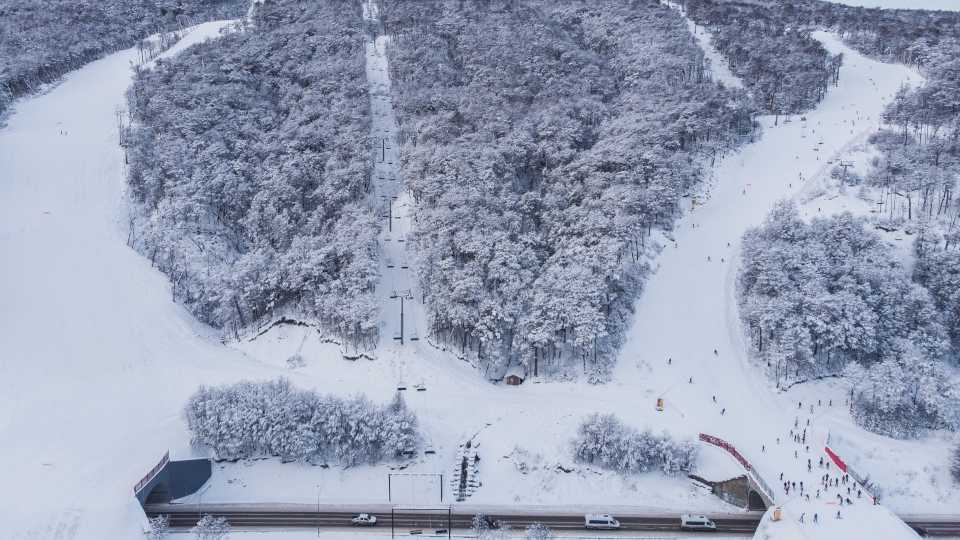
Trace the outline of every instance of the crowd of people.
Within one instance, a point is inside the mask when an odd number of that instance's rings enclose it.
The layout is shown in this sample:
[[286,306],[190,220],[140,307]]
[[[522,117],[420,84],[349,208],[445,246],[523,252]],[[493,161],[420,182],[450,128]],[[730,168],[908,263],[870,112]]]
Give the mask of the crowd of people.
[[[811,447],[808,442],[816,408],[833,407],[833,400],[818,400],[816,404],[808,403],[809,416],[803,419],[798,415],[788,432],[789,440],[794,446],[793,451],[795,460],[805,459],[807,476],[803,475],[802,470],[793,478],[781,471],[778,478],[782,483],[783,492],[787,501],[792,501],[799,497],[801,501],[808,503],[823,502],[813,508],[821,509],[825,506],[838,506],[834,519],[842,519],[842,511],[840,507],[852,505],[861,500],[865,495],[876,504],[877,500],[867,492],[866,488],[847,472],[846,467],[842,462],[835,463],[830,455],[811,456]],[[814,511],[812,517],[812,523],[819,523],[821,511]],[[806,511],[800,513],[799,522],[806,523]],[[818,468],[818,475],[812,482],[809,475],[814,474],[813,468]],[[802,400],[796,410],[805,411]],[[781,445],[781,438],[776,438],[776,444]],[[762,451],[766,452],[766,447],[762,446]],[[804,453],[804,458],[799,457]]]

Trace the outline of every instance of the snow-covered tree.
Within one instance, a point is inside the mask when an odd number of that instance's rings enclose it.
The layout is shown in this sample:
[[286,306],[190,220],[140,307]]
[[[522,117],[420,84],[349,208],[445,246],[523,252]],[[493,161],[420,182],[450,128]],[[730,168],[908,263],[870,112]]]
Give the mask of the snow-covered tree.
[[147,540],[163,540],[166,538],[169,531],[169,518],[165,514],[148,519],[146,534]]
[[952,453],[952,460],[950,466],[951,474],[955,482],[960,483],[960,444],[957,444]]

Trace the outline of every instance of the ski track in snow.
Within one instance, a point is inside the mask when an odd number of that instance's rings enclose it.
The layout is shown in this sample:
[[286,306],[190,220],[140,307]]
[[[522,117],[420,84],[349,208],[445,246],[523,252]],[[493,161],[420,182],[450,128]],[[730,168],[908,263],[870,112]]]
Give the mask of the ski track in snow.
[[[812,458],[827,428],[841,429],[856,443],[878,440],[851,425],[842,406],[843,388],[829,383],[803,386],[779,395],[747,357],[734,296],[738,242],[746,228],[759,224],[776,199],[809,195],[799,177],[816,179],[826,159],[874,128],[882,107],[904,80],[919,80],[906,68],[865,59],[828,34],[817,34],[831,50],[846,54],[840,84],[807,119],[778,125],[766,117],[763,137],[715,166],[708,199],[679,221],[641,298],[612,383],[605,385],[529,381],[519,388],[491,385],[470,366],[412,336],[426,337],[426,321],[405,239],[410,230],[413,204],[399,176],[396,124],[390,101],[385,35],[366,44],[373,119],[371,150],[376,153],[373,205],[395,198],[393,231],[383,227],[380,296],[383,316],[377,360],[344,362],[336,346],[323,343],[311,329],[278,327],[259,339],[223,347],[214,334],[171,301],[168,280],[125,245],[122,155],[118,148],[114,112],[123,102],[135,49],[114,54],[70,74],[49,93],[18,101],[7,128],[0,129],[0,249],[0,288],[3,353],[0,357],[0,436],[5,467],[1,480],[8,487],[0,500],[0,521],[8,538],[127,538],[135,536],[142,515],[130,487],[170,447],[174,458],[189,456],[188,433],[179,413],[196,385],[286,375],[297,385],[346,396],[361,391],[377,401],[386,401],[401,382],[409,386],[407,397],[437,455],[417,459],[405,471],[450,474],[458,444],[479,432],[482,488],[468,502],[480,504],[582,504],[586,510],[613,504],[710,511],[732,510],[711,496],[690,488],[688,481],[651,474],[625,478],[579,465],[574,473],[557,473],[556,464],[572,465],[568,443],[581,419],[592,412],[614,412],[633,425],[690,437],[703,430],[734,442],[773,486],[781,469],[797,480],[807,474],[786,440],[799,402],[834,399],[834,407],[816,409],[810,435]],[[386,467],[322,468],[269,461],[217,465],[204,501],[384,501]],[[878,463],[895,470],[913,471],[934,462],[916,443],[883,440],[894,456],[912,456],[919,464],[878,457]],[[955,491],[950,499],[931,501],[918,494],[895,500],[899,511],[943,511],[957,504]],[[726,454],[705,448],[701,473],[722,476],[738,470]],[[223,22],[201,25],[164,56],[217,33]],[[399,344],[399,300],[389,297],[406,290],[404,344]],[[283,361],[298,349],[308,361],[307,367],[290,371]],[[528,451],[529,473],[519,474],[515,463],[515,446]],[[424,502],[424,486],[410,486],[409,502]],[[655,398],[666,398],[666,411],[655,412]]]
[[[268,373],[264,366],[218,344],[212,333],[171,302],[169,283],[147,261],[125,246],[122,154],[117,146],[116,108],[124,104],[124,93],[131,80],[130,65],[137,56],[135,47],[99,60],[69,74],[49,93],[19,100],[6,128],[0,129],[0,218],[0,298],[4,298],[0,315],[3,349],[0,359],[0,448],[4,462],[0,514],[4,539],[134,538],[143,515],[132,496],[132,486],[170,446],[180,458],[188,451],[187,434],[179,413],[186,398],[200,384]],[[163,57],[168,57],[192,44],[215,36],[229,21],[198,24]]]

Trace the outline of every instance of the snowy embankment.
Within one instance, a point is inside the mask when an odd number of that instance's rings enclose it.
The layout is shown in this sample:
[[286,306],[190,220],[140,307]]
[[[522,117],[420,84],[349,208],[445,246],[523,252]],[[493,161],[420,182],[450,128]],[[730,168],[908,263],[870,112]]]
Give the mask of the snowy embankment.
[[[0,313],[0,453],[4,464],[0,516],[4,539],[135,538],[143,515],[132,495],[132,486],[169,447],[177,458],[188,452],[188,437],[180,413],[186,398],[201,383],[265,376],[269,371],[248,357],[219,345],[214,336],[171,301],[169,282],[126,245],[123,155],[118,146],[116,110],[124,106],[124,94],[131,81],[131,65],[139,55],[135,48],[108,56],[72,73],[47,94],[19,100],[6,128],[0,129],[0,293],[4,303]],[[229,22],[198,24],[163,57],[169,57],[192,44],[216,36]]]

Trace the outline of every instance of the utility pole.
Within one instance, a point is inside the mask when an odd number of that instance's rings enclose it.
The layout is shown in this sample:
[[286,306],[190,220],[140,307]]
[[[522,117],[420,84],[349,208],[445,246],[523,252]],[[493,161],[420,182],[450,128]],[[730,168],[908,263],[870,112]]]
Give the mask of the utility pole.
[[400,332],[399,336],[396,336],[392,339],[400,341],[401,345],[404,345],[404,301],[406,296],[412,296],[410,291],[405,291],[399,294],[395,291],[390,297],[392,299],[400,298]]
[[848,174],[848,169],[854,165],[851,161],[847,161],[841,160],[839,163],[839,167],[843,168],[843,181],[846,185]]
[[398,198],[397,196],[391,196],[381,195],[380,198],[388,200],[388,216],[387,214],[388,222],[388,231],[392,233],[392,223],[394,218],[392,214],[392,202]]

